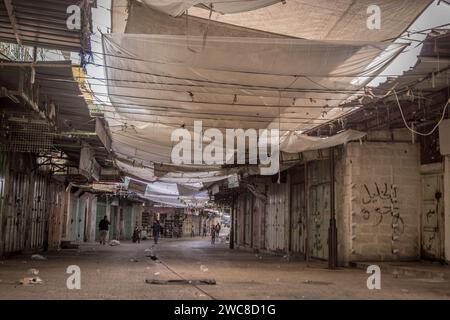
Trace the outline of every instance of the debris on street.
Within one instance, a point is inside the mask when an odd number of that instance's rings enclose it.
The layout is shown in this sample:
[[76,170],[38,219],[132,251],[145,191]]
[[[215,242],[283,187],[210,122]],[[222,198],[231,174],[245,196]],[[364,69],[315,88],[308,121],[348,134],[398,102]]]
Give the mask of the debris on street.
[[39,261],[43,261],[47,260],[47,258],[39,254],[35,254],[31,256],[31,259],[34,260]]
[[146,283],[150,284],[161,285],[216,285],[216,280],[214,279],[192,280],[162,280],[150,279],[146,279]]
[[110,241],[109,245],[112,246],[119,246],[121,244],[120,241],[116,240],[111,240],[113,241]]
[[39,284],[43,284],[43,280],[38,277],[27,277],[20,280],[19,284],[20,283],[22,285],[30,285]]

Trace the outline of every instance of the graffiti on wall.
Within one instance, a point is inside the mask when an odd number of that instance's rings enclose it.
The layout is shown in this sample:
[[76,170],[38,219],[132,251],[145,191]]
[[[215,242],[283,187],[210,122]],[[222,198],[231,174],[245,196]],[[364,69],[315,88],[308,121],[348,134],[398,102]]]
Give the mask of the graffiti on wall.
[[375,183],[371,185],[364,184],[363,188],[362,205],[361,214],[364,220],[369,221],[373,221],[373,226],[378,226],[382,224],[385,219],[391,219],[390,222],[392,233],[392,238],[393,244],[404,232],[404,221],[401,214],[398,202],[398,187],[392,184],[385,183],[381,184]]

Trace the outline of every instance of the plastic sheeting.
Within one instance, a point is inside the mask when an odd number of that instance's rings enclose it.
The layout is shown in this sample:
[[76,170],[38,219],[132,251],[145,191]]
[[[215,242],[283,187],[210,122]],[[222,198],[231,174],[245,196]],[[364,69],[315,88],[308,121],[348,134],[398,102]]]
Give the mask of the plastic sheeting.
[[214,11],[222,13],[236,13],[254,10],[274,4],[282,0],[247,0],[243,1],[231,0],[210,0],[206,1],[202,0],[182,0],[184,1],[176,0],[138,0],[144,3],[154,9],[173,16],[178,16],[182,14],[190,8],[197,5],[201,5]]

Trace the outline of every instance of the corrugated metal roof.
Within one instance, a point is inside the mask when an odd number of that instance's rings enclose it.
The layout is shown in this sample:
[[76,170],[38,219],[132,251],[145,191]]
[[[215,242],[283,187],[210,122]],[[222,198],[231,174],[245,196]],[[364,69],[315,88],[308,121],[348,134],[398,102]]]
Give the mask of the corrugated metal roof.
[[[36,68],[36,80],[40,89],[40,101],[45,101],[45,97],[51,99],[57,107],[58,120],[58,125],[59,129],[64,131],[75,130],[95,132],[95,123],[90,116],[88,106],[83,96],[78,83],[74,79],[72,69],[71,61],[64,61],[62,62],[40,62],[38,68]],[[45,67],[45,64],[55,65],[56,64],[67,65],[67,67]]]
[[[23,45],[33,46],[71,51],[79,51],[87,46],[88,36],[80,30],[68,30],[67,21],[70,15],[67,13],[67,9],[70,5],[79,4],[81,1],[71,0],[42,0],[38,1],[22,0],[0,0],[0,41],[19,43]],[[88,11],[89,22],[88,27],[91,23],[90,14],[90,9]]]

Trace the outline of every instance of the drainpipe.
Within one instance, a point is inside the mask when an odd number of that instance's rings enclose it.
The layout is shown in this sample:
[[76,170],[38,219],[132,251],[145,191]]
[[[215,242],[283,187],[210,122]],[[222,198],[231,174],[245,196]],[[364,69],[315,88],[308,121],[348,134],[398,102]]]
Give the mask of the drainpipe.
[[330,151],[330,196],[330,219],[328,245],[329,243],[329,260],[328,258],[329,265],[329,269],[335,269],[337,266],[337,226],[336,222],[335,201],[335,170],[334,147],[331,147],[329,151]]

